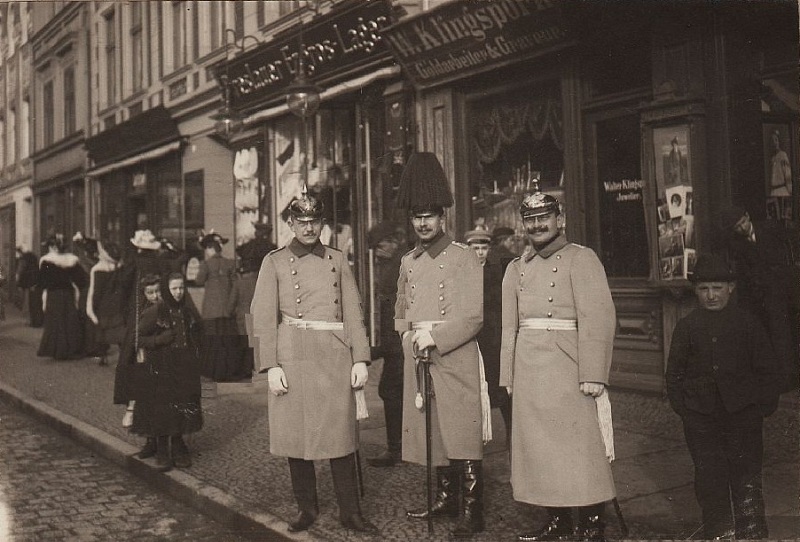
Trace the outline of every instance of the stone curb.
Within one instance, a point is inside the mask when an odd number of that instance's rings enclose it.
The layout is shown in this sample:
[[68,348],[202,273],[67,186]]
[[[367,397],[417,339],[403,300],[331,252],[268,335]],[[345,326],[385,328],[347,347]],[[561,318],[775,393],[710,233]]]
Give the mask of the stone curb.
[[319,542],[323,541],[308,532],[288,533],[286,522],[268,513],[258,510],[216,487],[201,481],[185,471],[174,469],[167,473],[158,472],[154,459],[141,460],[133,455],[139,450],[128,443],[52,407],[0,382],[0,396],[17,407],[102,457],[125,469],[175,499],[233,530],[238,534],[253,540]]

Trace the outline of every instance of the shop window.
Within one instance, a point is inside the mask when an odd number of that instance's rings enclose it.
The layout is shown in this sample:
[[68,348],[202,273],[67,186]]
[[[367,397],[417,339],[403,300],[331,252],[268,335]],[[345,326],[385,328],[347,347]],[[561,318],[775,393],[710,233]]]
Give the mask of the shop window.
[[234,198],[235,220],[235,242],[237,248],[255,237],[255,223],[269,223],[269,210],[268,193],[264,176],[265,166],[264,154],[262,150],[263,144],[259,139],[243,144],[236,152],[234,157],[233,176],[235,187]]
[[472,218],[475,225],[482,224],[491,231],[498,227],[511,227],[516,233],[512,249],[519,254],[524,250],[524,237],[519,211],[520,201],[538,185],[539,189],[564,201],[563,119],[560,86],[558,82],[553,81],[497,95],[485,96],[468,103],[470,174],[472,206]]
[[72,65],[64,71],[63,81],[64,103],[64,135],[67,136],[73,133],[76,129],[76,111],[75,86],[74,67]]
[[599,254],[609,277],[647,277],[649,273],[649,257],[644,208],[645,191],[641,171],[641,146],[638,114],[599,122],[595,126],[596,148],[596,179],[598,183],[599,204],[597,209],[599,221],[600,249]]

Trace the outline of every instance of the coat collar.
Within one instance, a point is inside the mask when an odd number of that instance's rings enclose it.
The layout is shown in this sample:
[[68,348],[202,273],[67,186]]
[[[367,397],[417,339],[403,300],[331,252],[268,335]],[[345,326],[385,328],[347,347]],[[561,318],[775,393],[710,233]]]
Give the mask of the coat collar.
[[310,247],[300,242],[294,237],[288,245],[289,250],[297,257],[301,258],[309,254],[313,254],[319,258],[323,258],[325,254],[325,246],[319,241]]
[[525,257],[525,261],[529,262],[537,255],[545,259],[548,258],[565,247],[568,243],[564,234],[560,234],[545,246],[538,250],[532,248],[529,254]]
[[432,258],[436,258],[445,248],[451,244],[452,240],[448,235],[443,232],[439,232],[441,233],[428,244],[424,244],[418,241],[417,245],[412,252],[413,258],[417,258],[427,251]]

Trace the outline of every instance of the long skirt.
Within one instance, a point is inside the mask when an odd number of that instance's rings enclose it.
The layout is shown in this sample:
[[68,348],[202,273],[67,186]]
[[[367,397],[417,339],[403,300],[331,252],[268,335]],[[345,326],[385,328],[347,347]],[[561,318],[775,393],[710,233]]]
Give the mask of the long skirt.
[[238,334],[235,320],[231,318],[217,318],[203,320],[203,375],[217,382],[235,381],[251,376],[252,369],[248,370],[241,348],[242,344]]
[[44,328],[40,344],[36,356],[54,358],[58,360],[73,359],[80,359],[83,355],[83,336],[82,321],[75,306],[74,293],[71,289],[48,290],[46,309],[44,313]]

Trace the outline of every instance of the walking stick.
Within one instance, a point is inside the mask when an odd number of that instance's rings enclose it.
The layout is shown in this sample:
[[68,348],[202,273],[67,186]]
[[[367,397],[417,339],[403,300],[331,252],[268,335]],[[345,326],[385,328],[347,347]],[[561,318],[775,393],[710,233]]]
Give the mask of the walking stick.
[[617,497],[613,497],[612,502],[616,515],[620,525],[620,529],[623,536],[626,539],[629,535],[629,530],[627,525],[624,519]]
[[364,487],[361,458],[360,454],[360,450],[357,448],[355,452],[356,470],[356,474],[360,497],[363,499],[364,495]]
[[432,463],[432,424],[431,415],[432,385],[430,371],[430,352],[429,348],[425,348],[418,354],[418,362],[422,364],[423,372],[423,390],[425,414],[426,436],[426,462],[427,472],[426,476],[427,502],[427,525],[429,534],[433,534],[433,516],[432,475],[433,474]]

